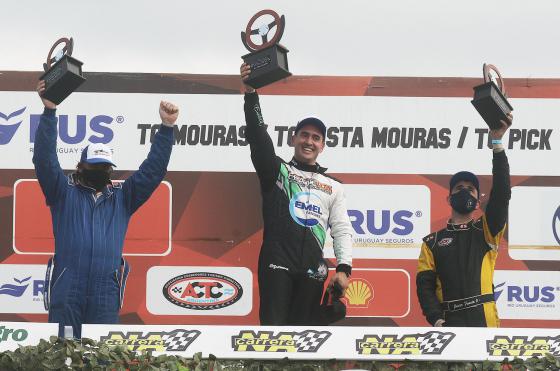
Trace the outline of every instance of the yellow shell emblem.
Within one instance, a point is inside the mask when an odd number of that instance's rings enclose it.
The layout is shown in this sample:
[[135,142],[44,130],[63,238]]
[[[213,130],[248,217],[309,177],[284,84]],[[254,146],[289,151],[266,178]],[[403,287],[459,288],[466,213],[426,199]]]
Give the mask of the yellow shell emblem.
[[363,279],[351,279],[348,287],[345,294],[345,298],[350,306],[364,307],[368,306],[370,300],[373,299],[373,290],[370,283]]

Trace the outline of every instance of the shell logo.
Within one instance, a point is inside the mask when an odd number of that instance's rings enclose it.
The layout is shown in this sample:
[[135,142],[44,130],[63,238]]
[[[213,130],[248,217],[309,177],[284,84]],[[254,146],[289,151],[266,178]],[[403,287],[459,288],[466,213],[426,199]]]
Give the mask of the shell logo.
[[369,303],[373,298],[374,294],[372,286],[367,280],[359,278],[351,279],[348,287],[344,296],[349,306],[354,307],[368,307]]

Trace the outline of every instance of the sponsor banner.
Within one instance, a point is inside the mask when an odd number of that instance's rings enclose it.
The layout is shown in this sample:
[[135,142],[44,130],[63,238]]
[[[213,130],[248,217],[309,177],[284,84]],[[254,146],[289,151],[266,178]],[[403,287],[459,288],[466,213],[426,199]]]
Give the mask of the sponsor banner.
[[41,339],[48,339],[52,336],[58,336],[58,323],[42,323],[20,322],[0,322],[0,353],[7,351],[14,351],[20,346],[33,346],[38,345]]
[[331,336],[333,332],[325,330],[306,329],[301,331],[284,330],[278,331],[262,330],[240,330],[239,333],[231,337],[231,346],[234,352],[239,353],[243,352],[258,353],[318,353],[323,345]]
[[197,327],[179,325],[175,326],[163,325],[98,325],[84,324],[82,327],[82,337],[93,339],[104,343],[110,346],[126,346],[129,350],[138,352],[145,351],[151,351],[157,354],[164,353],[178,355],[193,355],[197,352],[206,351],[200,343],[199,339],[201,332],[198,325]]
[[293,359],[351,359],[394,360],[409,359],[414,360],[463,361],[502,360],[506,357],[528,358],[534,355],[542,356],[546,353],[551,353],[558,357],[560,353],[560,331],[556,329],[484,328],[446,328],[438,329],[422,327],[351,327],[335,326],[331,327],[207,326],[160,325],[155,326],[109,325],[83,325],[82,332],[84,337],[100,340],[111,346],[116,345],[126,346],[132,350],[150,350],[156,353],[178,354],[189,358],[199,351],[206,358],[210,352],[218,358],[227,359],[282,359],[286,357]]
[[524,260],[560,260],[560,187],[536,187],[518,186],[512,188],[512,195],[509,208],[509,254],[513,259]]
[[[326,123],[328,128],[325,151],[319,160],[333,172],[401,174],[453,174],[467,157],[473,172],[482,175],[491,173],[488,128],[470,103],[470,98],[351,96],[277,96],[261,96],[264,118],[278,155],[286,159],[291,158],[290,137],[297,122],[310,114],[319,115]],[[180,116],[175,131],[175,146],[169,167],[170,171],[251,171],[252,167],[245,137],[242,95],[196,94],[165,94],[74,93],[70,101],[58,107],[59,138],[57,151],[63,168],[72,170],[78,161],[81,149],[89,142],[107,144],[116,150],[113,157],[120,169],[137,169],[149,148],[150,139],[160,125],[157,110],[160,99],[167,99],[179,105],[186,114]],[[551,159],[560,158],[558,129],[549,118],[560,116],[560,106],[557,99],[510,99],[516,109],[515,123],[504,139],[514,175],[560,176],[560,167],[551,166]],[[35,92],[0,92],[0,145],[12,155],[0,157],[0,167],[14,169],[32,169],[32,150],[42,108]]]
[[[430,189],[423,185],[365,185],[345,184],[344,188],[347,200],[347,209],[353,229],[353,258],[409,259],[417,259],[419,255],[423,237],[430,233]],[[325,257],[334,257],[332,237],[329,235],[326,242],[325,251]]]
[[[18,254],[41,255],[52,255],[54,251],[54,238],[52,228],[52,219],[49,207],[46,204],[44,196],[36,179],[20,179],[14,184],[13,211],[14,215],[13,232],[13,249]],[[124,243],[123,256],[165,256],[171,252],[171,211],[172,199],[171,184],[165,180],[158,187],[142,207],[135,212],[130,221]]]
[[253,274],[248,268],[242,267],[179,266],[156,266],[149,269],[147,273],[146,303],[148,311],[153,314],[162,315],[218,315],[241,316],[248,315],[252,311],[253,292]]
[[0,313],[47,313],[44,307],[43,298],[43,294],[45,279],[46,265],[14,264],[0,264]]
[[400,335],[393,334],[387,335],[366,334],[363,338],[356,340],[356,351],[361,355],[369,355],[373,354],[386,355],[441,355],[445,349],[456,336],[454,332],[432,331],[421,333],[415,333]]
[[399,269],[368,269],[354,268],[345,295],[342,299],[347,308],[347,312],[346,317],[380,317],[401,318],[407,316],[410,311],[410,276],[407,271]]
[[560,271],[513,271],[497,270],[494,275],[494,282],[495,292],[498,314],[501,319],[556,320],[560,320]]
[[486,341],[487,353],[492,357],[502,358],[506,357],[509,358],[513,357],[526,358],[535,356],[543,357],[550,353],[557,358],[560,357],[560,332],[557,331],[550,336],[543,336],[545,335],[536,336],[516,335],[518,336],[497,335]]

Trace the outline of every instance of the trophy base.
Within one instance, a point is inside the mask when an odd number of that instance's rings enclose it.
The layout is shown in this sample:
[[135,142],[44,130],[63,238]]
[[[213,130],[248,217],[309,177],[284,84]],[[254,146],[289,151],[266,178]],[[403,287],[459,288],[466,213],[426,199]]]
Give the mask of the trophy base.
[[474,87],[474,96],[471,102],[484,120],[491,129],[496,129],[501,127],[500,120],[508,121],[507,114],[514,110],[513,108],[499,89],[494,82],[490,81],[490,82],[480,85]]
[[251,67],[251,72],[248,79],[244,83],[256,89],[257,89],[292,75],[288,69],[288,65],[287,54],[288,50],[279,44],[275,44],[267,48],[242,56],[243,60]]
[[65,54],[60,60],[56,62],[53,66],[40,77],[40,80],[45,80],[45,90],[42,97],[58,105],[82,84],[86,80],[82,75],[82,69],[81,67],[83,63],[72,57]]

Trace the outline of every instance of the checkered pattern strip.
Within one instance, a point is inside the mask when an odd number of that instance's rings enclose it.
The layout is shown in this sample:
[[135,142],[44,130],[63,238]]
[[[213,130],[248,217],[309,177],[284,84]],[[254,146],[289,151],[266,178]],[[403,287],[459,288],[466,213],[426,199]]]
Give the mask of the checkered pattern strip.
[[162,339],[164,342],[167,351],[185,351],[190,344],[199,336],[201,332],[197,330],[186,331],[184,330],[176,330],[171,332],[162,334]]
[[300,333],[296,333],[294,336],[298,352],[316,352],[321,345],[330,337],[331,333],[327,331],[318,331],[308,330]]
[[549,349],[550,353],[557,357],[560,356],[560,336],[558,336],[549,340],[548,341]]
[[441,354],[443,350],[449,343],[455,335],[451,333],[433,332],[429,332],[418,337],[418,341],[420,344],[420,348],[423,354]]

